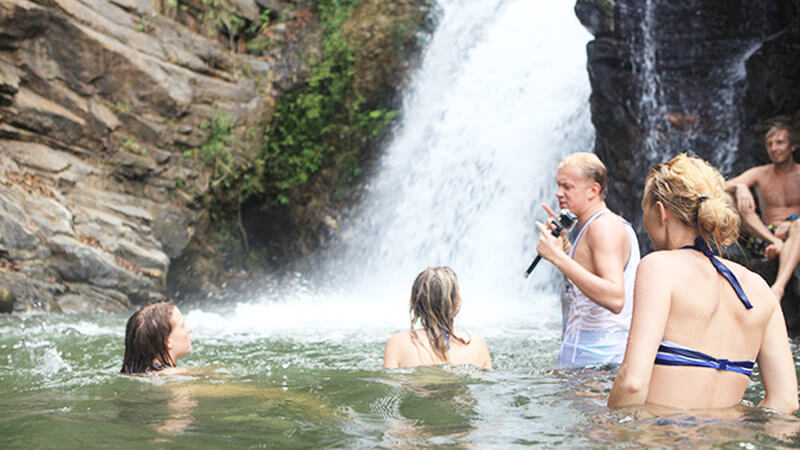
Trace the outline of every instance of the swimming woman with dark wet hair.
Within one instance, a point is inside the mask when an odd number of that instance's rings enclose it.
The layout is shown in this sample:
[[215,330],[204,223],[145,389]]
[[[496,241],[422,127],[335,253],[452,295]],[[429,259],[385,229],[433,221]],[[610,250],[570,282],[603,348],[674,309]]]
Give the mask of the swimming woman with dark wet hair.
[[[461,305],[461,297],[456,275],[449,267],[427,268],[418,275],[413,285],[410,302],[411,324],[409,330],[396,333],[387,341],[384,358],[384,368],[413,367],[423,365],[446,364],[457,365],[470,364],[487,368],[492,368],[491,356],[487,344],[483,338],[456,329],[454,324],[455,316],[459,313]],[[414,329],[418,321],[422,329]]]
[[191,328],[186,325],[183,315],[174,303],[166,301],[150,304],[142,307],[129,318],[126,328],[124,361],[122,366],[121,373],[129,374],[152,373],[161,373],[166,374],[183,372],[175,367],[175,363],[182,356],[192,352],[192,347],[190,338]]

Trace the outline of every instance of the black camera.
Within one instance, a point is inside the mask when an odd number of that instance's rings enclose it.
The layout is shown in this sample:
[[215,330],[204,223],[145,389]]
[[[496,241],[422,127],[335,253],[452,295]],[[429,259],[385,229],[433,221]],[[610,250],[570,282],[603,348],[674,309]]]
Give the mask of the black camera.
[[[556,217],[551,219],[550,222],[556,227],[550,231],[553,236],[557,237],[564,231],[570,231],[577,222],[578,219],[576,215],[567,209],[562,209]],[[523,277],[527,278],[542,258],[538,254],[526,271]]]
[[562,231],[569,231],[573,228],[576,223],[578,219],[576,215],[567,209],[562,209],[559,213],[557,217],[550,221],[556,226],[556,229],[552,230],[552,234],[556,237],[560,235]]

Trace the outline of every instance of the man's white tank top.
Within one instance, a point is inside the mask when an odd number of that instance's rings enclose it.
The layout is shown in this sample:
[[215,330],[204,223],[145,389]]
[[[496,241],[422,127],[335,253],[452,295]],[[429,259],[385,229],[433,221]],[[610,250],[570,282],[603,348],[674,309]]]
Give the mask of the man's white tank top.
[[[640,252],[636,235],[630,223],[619,217],[623,221],[630,241],[630,253],[624,269],[623,277],[625,293],[625,300],[623,308],[619,314],[615,314],[591,300],[571,281],[567,279],[565,285],[564,300],[567,313],[564,322],[564,334],[566,335],[577,330],[620,330],[629,331],[631,321],[633,305],[633,296],[635,277],[640,258]],[[580,230],[572,246],[569,256],[574,259],[574,253],[580,239],[591,223],[599,216],[610,211],[606,209],[598,212],[591,216]]]

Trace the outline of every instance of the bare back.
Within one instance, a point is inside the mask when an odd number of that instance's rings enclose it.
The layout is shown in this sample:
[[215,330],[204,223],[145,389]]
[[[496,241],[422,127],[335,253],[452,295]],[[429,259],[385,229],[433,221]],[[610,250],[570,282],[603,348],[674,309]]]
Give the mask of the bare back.
[[[737,277],[753,308],[748,310],[737,296],[730,283],[717,272],[705,255],[693,250],[675,250],[654,253],[660,260],[662,274],[668,274],[669,308],[662,339],[720,358],[735,361],[754,360],[759,354],[767,326],[777,306],[777,302],[763,279],[735,263],[720,259]],[[701,367],[654,365],[647,399],[648,403],[687,408],[717,408],[735,405],[741,401],[749,379],[747,376],[734,372]]]
[[774,165],[770,164],[752,168],[755,181],[755,185],[764,224],[778,224],[793,214],[800,214],[800,165],[795,164],[790,172],[782,173],[776,170]]
[[466,345],[455,339],[450,338],[447,360],[443,361],[436,356],[424,331],[419,329],[414,331],[416,339],[412,340],[411,331],[403,331],[396,333],[387,341],[384,359],[384,368],[414,367],[424,365],[435,365],[439,364],[462,365],[470,364],[487,368],[492,368],[491,356],[485,340],[479,336],[465,332],[456,331],[455,335],[468,343]]

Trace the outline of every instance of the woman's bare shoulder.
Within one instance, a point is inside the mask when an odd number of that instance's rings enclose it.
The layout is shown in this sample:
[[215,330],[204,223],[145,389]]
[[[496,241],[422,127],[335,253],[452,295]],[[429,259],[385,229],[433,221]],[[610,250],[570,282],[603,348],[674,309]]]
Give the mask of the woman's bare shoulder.
[[487,346],[485,339],[481,336],[473,333],[469,333],[470,342],[473,343],[478,346],[483,347]]
[[386,345],[387,349],[391,347],[398,351],[404,352],[408,352],[411,348],[415,347],[414,345],[415,341],[413,340],[411,335],[411,331],[407,330],[403,330],[395,333],[388,339]]
[[713,270],[708,262],[702,258],[698,258],[699,253],[683,250],[658,250],[650,253],[642,258],[637,269],[637,283],[640,278],[653,282],[657,281],[660,286],[681,284],[691,279],[695,279],[709,271]]
[[725,266],[729,268],[741,283],[746,283],[755,287],[760,287],[768,290],[769,286],[762,276],[753,271],[741,264],[732,260],[721,258],[721,260]]
[[408,341],[412,338],[409,330],[403,330],[395,333],[387,340],[387,344],[392,343],[398,343]]
[[152,373],[159,375],[169,375],[192,376],[200,376],[208,374],[208,369],[196,367],[169,367]]
[[723,262],[734,274],[744,290],[750,296],[754,296],[769,304],[777,304],[778,300],[764,278],[759,274],[736,262],[726,259]]
[[663,270],[664,267],[671,265],[675,265],[675,268],[680,268],[687,259],[687,255],[682,252],[671,250],[656,250],[641,258],[639,265],[639,270]]

